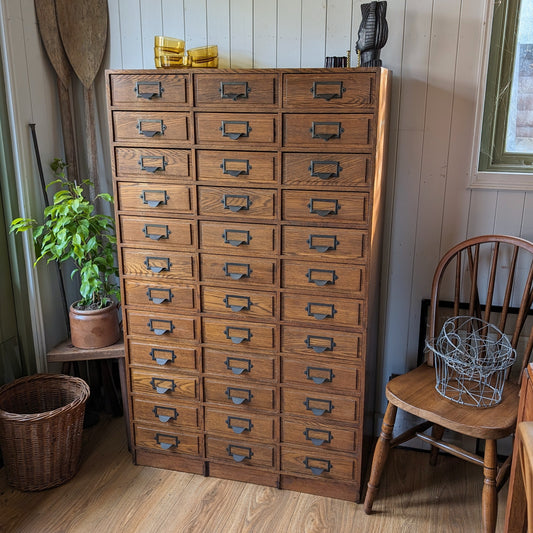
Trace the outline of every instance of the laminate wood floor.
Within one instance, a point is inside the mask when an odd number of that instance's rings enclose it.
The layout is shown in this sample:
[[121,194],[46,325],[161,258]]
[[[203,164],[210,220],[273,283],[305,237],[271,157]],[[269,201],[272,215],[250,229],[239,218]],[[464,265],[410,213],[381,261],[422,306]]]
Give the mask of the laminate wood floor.
[[[59,487],[36,493],[23,493],[7,486],[5,469],[0,469],[0,529],[1,533],[16,532],[47,533],[67,532],[188,533],[274,533],[435,532],[472,533],[480,531],[482,478],[480,468],[449,456],[441,456],[436,467],[429,467],[427,453],[397,448],[391,452],[373,516],[365,516],[362,505],[338,500],[237,482],[133,465],[127,449],[123,418],[103,418],[99,424],[84,431],[83,460],[79,473],[69,482]],[[499,496],[498,531],[503,531],[507,487]]]

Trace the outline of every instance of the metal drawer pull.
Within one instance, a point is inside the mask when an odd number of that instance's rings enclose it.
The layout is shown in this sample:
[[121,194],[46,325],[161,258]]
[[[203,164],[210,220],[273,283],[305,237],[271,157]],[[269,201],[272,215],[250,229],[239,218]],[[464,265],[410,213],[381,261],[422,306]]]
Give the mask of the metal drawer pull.
[[[241,210],[249,210],[252,203],[248,195],[244,195],[224,194],[221,202],[225,208],[223,209],[228,209],[233,212],[237,212]],[[235,200],[240,203],[232,203],[231,200]],[[230,203],[227,201],[230,200]],[[244,200],[244,202],[240,201]]]
[[[156,442],[163,450],[167,450],[171,448],[177,448],[180,442],[177,436],[172,435],[168,435],[157,433],[154,438]],[[166,442],[160,439],[166,439],[172,442]]]
[[[147,294],[149,301],[150,301],[156,304],[160,304],[166,301],[171,302],[174,295],[171,293],[171,289],[153,288],[149,287],[146,294]],[[164,296],[154,296],[154,293],[159,293],[164,293]]]
[[325,400],[313,398],[307,398],[303,403],[306,407],[306,409],[312,411],[313,414],[317,416],[321,416],[325,413],[330,413],[334,407],[331,400]]
[[[307,206],[311,214],[316,214],[323,217],[331,214],[336,215],[338,214],[338,211],[341,207],[336,199],[317,199],[311,198],[309,203]],[[320,209],[320,204],[332,204],[331,208]]]
[[309,238],[306,242],[309,244],[309,248],[315,250],[320,253],[324,253],[330,250],[336,250],[338,244],[340,244],[335,235],[326,235],[310,234]]
[[[143,201],[143,204],[147,204],[151,207],[157,207],[160,205],[167,205],[167,201],[171,198],[167,194],[166,190],[143,190],[140,197]],[[147,198],[152,196],[152,199]],[[153,198],[154,195],[157,198]]]
[[[327,141],[334,138],[340,139],[341,135],[345,130],[341,127],[341,122],[317,122],[313,121],[310,130],[312,139],[318,138]],[[332,133],[331,131],[331,126],[336,127],[337,131]]]
[[333,438],[331,432],[327,430],[322,430],[307,428],[303,433],[306,439],[311,441],[314,446],[320,446],[325,443],[329,444]]
[[237,462],[241,462],[245,459],[251,459],[254,454],[253,453],[250,447],[239,446],[233,445],[229,445],[227,449],[228,455],[232,457]]
[[[250,341],[251,337],[253,336],[251,332],[250,328],[245,328],[233,327],[227,326],[224,331],[226,338],[231,340],[234,344],[239,344],[245,341]],[[246,335],[242,336],[244,332]],[[238,332],[239,336],[236,336]]]
[[164,349],[152,348],[150,352],[151,357],[153,361],[155,361],[158,365],[162,366],[170,362],[173,363],[176,357],[174,350],[170,349]]
[[[306,275],[309,283],[314,283],[318,286],[324,286],[328,284],[334,285],[338,277],[335,272],[335,270],[331,270],[317,269],[309,268]],[[318,278],[315,275],[322,276]]]
[[[164,394],[170,391],[174,391],[176,387],[174,380],[170,379],[157,378],[153,377],[150,382],[153,389],[159,394]],[[163,385],[168,382],[168,386]]]
[[[309,168],[307,169],[310,171],[311,177],[318,177],[324,180],[332,178],[336,178],[339,177],[341,171],[343,170],[338,161],[318,161],[312,160]],[[327,165],[329,166],[333,165],[337,168],[335,171],[323,172],[319,172],[315,167],[321,165]]]
[[318,336],[308,335],[305,341],[307,348],[312,349],[317,353],[321,353],[325,351],[332,351],[336,345],[332,337],[324,337]]
[[303,462],[306,468],[311,470],[314,475],[320,475],[324,472],[330,472],[332,466],[330,460],[319,459],[319,458],[306,457]]
[[[167,163],[164,156],[155,156],[141,155],[138,163],[143,171],[147,171],[148,172],[153,173],[157,171],[165,171]],[[151,165],[149,166],[144,163],[148,160],[156,162],[160,161],[160,164],[156,165]]]
[[[167,127],[164,123],[163,119],[138,119],[136,128],[138,129],[139,134],[143,135],[150,138],[156,135],[164,135],[164,131],[165,131]],[[143,125],[146,124],[158,124],[159,128],[155,130],[151,130],[143,129]]]
[[151,271],[154,273],[159,273],[163,271],[169,271],[172,264],[169,258],[159,257],[147,256],[144,262],[146,269]]
[[[150,319],[147,325],[151,329],[149,330],[153,332],[158,336],[162,335],[166,333],[171,333],[175,327],[172,322],[172,320]],[[157,324],[161,327],[156,327]]]
[[[246,296],[232,295],[227,294],[223,301],[225,304],[226,308],[230,308],[234,312],[239,312],[245,310],[249,310],[251,305],[254,305],[250,298]],[[236,303],[235,300],[236,300],[243,303]]]
[[309,302],[305,309],[307,312],[308,316],[312,316],[318,320],[322,320],[326,318],[333,318],[337,311],[334,306],[334,304],[328,304]]
[[[223,163],[219,166],[223,169],[223,174],[228,174],[234,177],[241,175],[249,175],[249,170],[253,167],[249,164],[249,160],[233,159],[229,159],[224,158]],[[228,163],[239,164],[245,164],[245,169],[228,168]],[[229,166],[234,166],[233,164]]]
[[[223,137],[228,137],[233,140],[237,140],[241,137],[249,137],[249,133],[253,130],[250,126],[248,121],[232,121],[222,120],[220,129]],[[240,126],[243,131],[239,131],[235,126]],[[230,125],[229,131],[225,128]]]
[[236,434],[240,434],[246,431],[250,432],[253,426],[251,419],[236,417],[232,416],[228,416],[226,422],[229,428]]
[[[331,382],[335,376],[333,373],[332,369],[327,368],[313,367],[308,366],[304,372],[308,380],[312,380],[315,384],[322,384],[326,382]],[[322,375],[326,372],[327,376]]]
[[240,405],[245,402],[250,402],[253,397],[250,389],[244,389],[228,387],[227,388],[225,393],[232,402],[237,405]]
[[[335,98],[342,98],[342,94],[347,90],[343,86],[343,81],[314,81],[311,90],[310,90],[313,95],[313,98],[320,98],[324,99],[328,101]],[[326,86],[323,88],[328,89],[333,86],[337,86],[337,92],[319,92],[319,86]]]
[[[250,92],[251,92],[251,88],[248,87],[248,82],[239,82],[241,81],[233,82],[225,82],[221,81],[219,90],[221,99],[231,99],[236,102],[240,98],[247,99]],[[226,91],[226,87],[229,87],[229,91]],[[240,86],[242,89],[238,90]]]
[[[248,230],[237,230],[225,229],[223,235],[224,243],[229,244],[233,246],[239,246],[243,244],[248,245],[252,238]],[[233,236],[235,238],[230,238]]]
[[253,367],[250,359],[231,357],[226,357],[225,364],[227,368],[237,375],[241,375],[244,372],[250,372]]
[[[164,90],[160,81],[137,81],[135,85],[134,91],[137,95],[137,98],[142,98],[150,100],[154,97],[161,97]],[[142,86],[147,88],[146,92],[142,91]],[[150,87],[154,87],[155,85],[156,89],[150,89]]]
[[154,416],[158,418],[161,422],[166,423],[172,420],[176,420],[179,415],[178,411],[174,408],[165,407],[156,405],[153,409]]
[[[167,225],[151,224],[145,224],[143,229],[143,233],[145,233],[145,237],[153,240],[168,239],[171,232]],[[163,232],[159,231],[151,232],[153,230],[163,230]]]
[[226,262],[223,268],[224,274],[234,280],[238,280],[244,278],[249,278],[251,273],[253,272],[249,264],[237,263],[230,263]]

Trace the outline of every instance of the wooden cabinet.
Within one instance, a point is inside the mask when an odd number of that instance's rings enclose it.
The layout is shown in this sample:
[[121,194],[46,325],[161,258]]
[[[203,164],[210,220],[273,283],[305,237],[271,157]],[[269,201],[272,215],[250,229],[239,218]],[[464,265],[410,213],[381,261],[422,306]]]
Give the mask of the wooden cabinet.
[[134,459],[136,463],[222,477],[358,501],[371,436],[376,360],[376,341],[390,73],[383,68],[316,69],[113,71],[106,72],[111,150],[125,328]]

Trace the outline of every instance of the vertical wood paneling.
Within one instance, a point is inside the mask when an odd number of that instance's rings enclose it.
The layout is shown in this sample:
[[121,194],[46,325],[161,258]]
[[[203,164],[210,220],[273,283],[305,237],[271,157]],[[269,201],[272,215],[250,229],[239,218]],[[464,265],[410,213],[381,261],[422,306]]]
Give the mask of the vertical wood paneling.
[[277,28],[277,53],[276,66],[279,68],[291,68],[300,66],[301,55],[301,20],[302,0],[277,0],[278,7]]
[[265,2],[262,0],[254,0],[253,19],[253,45],[254,51],[253,64],[254,68],[276,67],[277,49],[277,2]]
[[120,37],[120,27],[121,23],[119,6],[118,2],[111,2],[108,4],[109,22],[108,20],[109,28],[108,33],[110,37],[108,41],[104,58],[104,64],[109,66],[109,68],[120,69],[123,67],[122,60],[122,41]]
[[183,0],[161,0],[162,10],[162,16],[163,34],[166,36],[184,39],[185,35],[184,14],[184,9]]
[[252,34],[253,20],[253,4],[248,0],[231,0],[230,18],[231,38],[230,62],[232,68],[251,68],[253,65],[253,38]]
[[[226,68],[230,66],[230,59],[231,55],[230,44],[230,35],[232,34],[230,20],[230,0],[207,0],[207,44],[215,44],[218,46],[219,62],[219,68]],[[251,58],[251,50],[248,53]]]
[[185,37],[186,45],[186,49],[207,45],[207,11],[206,0],[184,0]]
[[352,13],[352,0],[328,0],[327,7],[326,49],[325,56],[345,56],[351,45],[351,37],[352,33],[351,29]]
[[162,8],[160,0],[140,0],[141,26],[143,62],[143,68],[154,68],[154,35],[163,35],[162,16]]
[[302,31],[301,54],[301,67],[323,67],[326,54],[325,46],[326,36],[326,0],[305,0],[302,4]]
[[122,64],[124,69],[142,68],[142,57],[143,52],[142,45],[141,22],[141,16],[139,0],[118,0],[120,19],[120,37],[122,45]]

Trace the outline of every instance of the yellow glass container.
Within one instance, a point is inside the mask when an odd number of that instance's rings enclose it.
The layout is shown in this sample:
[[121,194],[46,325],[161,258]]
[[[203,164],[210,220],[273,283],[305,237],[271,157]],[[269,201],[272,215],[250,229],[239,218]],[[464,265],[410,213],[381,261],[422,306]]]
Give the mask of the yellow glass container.
[[189,67],[198,68],[207,68],[209,67],[214,68],[218,67],[218,45],[209,45],[211,46],[206,46],[194,48],[187,50],[187,63]]
[[162,36],[154,36],[154,46],[165,49],[170,49],[171,51],[183,53],[185,48],[185,41],[181,39]]
[[173,56],[163,55],[161,56],[154,57],[154,61],[156,68],[179,68],[184,66],[184,60],[183,56]]

